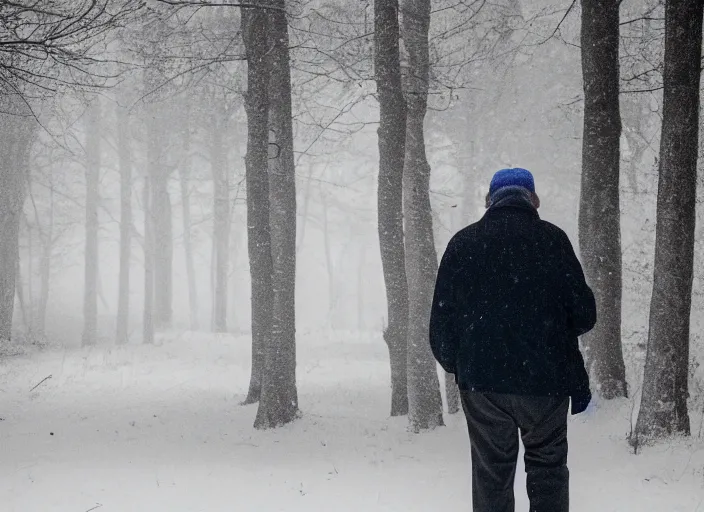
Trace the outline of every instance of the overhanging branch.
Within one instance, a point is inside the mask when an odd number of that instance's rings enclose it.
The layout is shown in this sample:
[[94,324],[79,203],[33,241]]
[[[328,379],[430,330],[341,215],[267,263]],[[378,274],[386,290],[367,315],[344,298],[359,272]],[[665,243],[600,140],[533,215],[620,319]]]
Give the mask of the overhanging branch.
[[186,7],[232,7],[258,9],[262,9],[285,12],[284,8],[272,5],[247,2],[218,2],[195,0],[156,0],[157,2],[173,6]]

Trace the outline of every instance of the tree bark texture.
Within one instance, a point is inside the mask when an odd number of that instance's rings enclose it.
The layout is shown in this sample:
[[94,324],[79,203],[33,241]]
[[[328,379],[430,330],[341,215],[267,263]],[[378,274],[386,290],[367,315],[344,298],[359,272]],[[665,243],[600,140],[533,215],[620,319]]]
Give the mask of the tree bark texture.
[[269,82],[269,120],[270,151],[273,155],[269,158],[270,198],[270,228],[273,271],[272,283],[273,291],[273,307],[271,337],[265,349],[265,365],[260,403],[255,424],[256,428],[273,428],[292,422],[298,414],[298,398],[296,382],[296,338],[295,315],[296,248],[296,191],[294,158],[288,24],[285,12],[285,0],[273,0],[272,4],[282,10],[270,10],[268,14],[269,22],[268,26],[270,71]]
[[641,405],[636,426],[636,439],[662,437],[675,433],[690,435],[690,422],[687,408],[691,302],[692,298],[700,93],[700,62],[702,50],[702,20],[704,5],[703,0],[667,0],[665,11],[665,47],[663,109],[660,155],[653,290],[650,311],[648,340]]
[[601,396],[608,399],[627,396],[627,388],[621,344],[621,307],[622,287],[619,189],[621,120],[619,106],[619,0],[583,0],[581,37],[584,96],[584,125],[579,226],[579,244],[586,277],[594,291],[597,304],[598,320],[596,327],[583,338],[589,368]]
[[99,260],[98,247],[98,238],[99,222],[98,215],[100,168],[101,164],[100,145],[100,122],[101,112],[99,100],[95,98],[87,109],[86,116],[86,212],[85,227],[86,233],[84,275],[84,304],[83,308],[84,324],[82,339],[82,346],[89,346],[97,343],[97,311],[98,289],[98,264]]
[[213,275],[214,279],[213,304],[211,328],[213,332],[223,333],[227,331],[228,270],[229,256],[230,216],[230,201],[229,194],[230,182],[229,175],[223,142],[223,138],[226,122],[218,116],[213,116],[210,150],[214,197],[214,217],[213,236],[214,268]]
[[388,324],[384,332],[384,338],[389,350],[392,388],[391,415],[398,416],[408,414],[407,369],[407,345],[408,293],[406,276],[403,223],[403,176],[406,130],[406,108],[401,81],[399,42],[398,0],[374,0],[375,48],[375,71],[380,110],[380,125],[378,129],[379,164],[378,189],[378,227],[383,271],[387,296]]
[[407,360],[409,414],[409,427],[414,431],[433,429],[443,424],[443,409],[436,364],[430,348],[428,327],[438,265],[434,239],[429,187],[431,169],[426,157],[424,133],[424,122],[427,110],[429,67],[428,33],[430,24],[431,0],[402,0],[402,33],[408,61],[404,83],[407,112],[404,173],[403,184],[405,231],[405,264],[408,287],[408,337]]
[[118,155],[120,178],[120,257],[118,303],[116,334],[116,343],[121,346],[129,341],[129,308],[130,286],[131,243],[132,223],[132,206],[131,202],[132,184],[132,164],[130,148],[129,123],[129,117],[126,107],[120,105],[116,106]]
[[[14,308],[19,247],[19,228],[25,196],[25,181],[34,124],[32,118],[11,113],[2,113],[0,117],[0,241],[0,313],[0,353],[2,353],[3,345],[11,339]],[[12,108],[4,108],[13,102],[13,98],[7,96],[0,99],[3,112],[12,112]]]
[[272,285],[273,263],[272,258],[269,213],[268,134],[268,117],[269,105],[268,86],[270,73],[266,56],[268,48],[267,38],[268,16],[265,10],[254,8],[242,8],[242,34],[248,65],[245,101],[248,135],[245,162],[246,172],[248,248],[252,291],[252,366],[249,390],[244,404],[258,403],[261,395],[264,366],[264,350],[270,343],[271,336],[273,292]]
[[192,166],[191,143],[191,132],[190,117],[191,113],[190,104],[186,102],[185,114],[182,123],[182,132],[183,158],[178,168],[179,172],[183,223],[183,242],[185,255],[188,286],[190,319],[190,329],[194,331],[199,330],[197,288],[195,274],[195,270],[191,237],[190,181]]

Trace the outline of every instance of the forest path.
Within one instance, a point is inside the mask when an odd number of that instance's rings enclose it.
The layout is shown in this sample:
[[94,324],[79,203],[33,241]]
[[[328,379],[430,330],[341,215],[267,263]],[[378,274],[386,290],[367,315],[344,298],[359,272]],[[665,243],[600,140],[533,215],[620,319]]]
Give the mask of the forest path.
[[[388,419],[389,391],[387,353],[382,341],[351,334],[301,334],[298,374],[302,419],[276,431],[260,432],[252,429],[256,406],[240,407],[249,379],[249,341],[244,338],[189,333],[168,336],[157,346],[135,346],[44,352],[0,363],[0,510],[11,512],[85,512],[93,507],[102,512],[202,512],[221,511],[266,512],[471,510],[469,447],[462,416],[447,417],[448,427],[420,435],[407,434],[405,418]],[[625,402],[599,407],[594,415],[570,419],[570,454],[572,510],[579,512],[633,511],[704,512],[704,442],[699,437],[649,449],[639,456],[630,455],[625,439],[631,406]],[[518,510],[527,510],[523,470],[520,464],[516,481]],[[694,417],[693,428],[698,430],[701,417]],[[29,391],[47,375],[53,376]]]

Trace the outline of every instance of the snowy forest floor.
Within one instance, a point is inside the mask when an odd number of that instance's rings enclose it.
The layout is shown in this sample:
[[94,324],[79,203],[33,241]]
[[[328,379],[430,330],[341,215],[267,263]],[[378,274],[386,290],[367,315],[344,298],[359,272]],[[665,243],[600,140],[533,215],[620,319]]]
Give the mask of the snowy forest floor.
[[[3,511],[34,512],[123,512],[240,511],[244,512],[395,511],[471,510],[470,465],[464,419],[460,414],[447,418],[447,427],[417,436],[406,432],[406,418],[389,418],[388,358],[383,341],[350,334],[301,334],[298,375],[302,419],[276,431],[256,431],[252,427],[256,406],[240,407],[249,379],[249,341],[244,338],[189,333],[161,338],[157,345],[45,351],[7,359],[0,364],[0,505]],[[701,414],[692,414],[693,438],[647,448],[634,456],[625,441],[633,404],[625,400],[598,406],[592,415],[570,419],[571,502],[574,512],[617,511],[704,512],[704,439],[700,436]],[[518,511],[527,510],[524,470],[520,464],[516,484]],[[53,376],[30,392],[32,387],[49,375]]]

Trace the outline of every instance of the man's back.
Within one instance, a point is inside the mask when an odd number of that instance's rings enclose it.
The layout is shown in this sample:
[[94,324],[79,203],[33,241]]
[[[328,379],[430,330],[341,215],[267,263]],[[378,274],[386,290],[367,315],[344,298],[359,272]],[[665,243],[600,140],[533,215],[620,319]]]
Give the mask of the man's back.
[[439,268],[430,321],[430,344],[436,358],[446,371],[455,374],[461,393],[472,449],[473,506],[475,512],[514,512],[513,486],[518,450],[519,431],[524,445],[528,492],[533,512],[567,512],[569,505],[569,473],[567,469],[567,413],[571,396],[573,413],[584,411],[590,399],[588,378],[576,338],[591,329],[596,321],[595,302],[567,236],[558,228],[540,219],[537,210],[540,203],[530,171],[516,168],[498,171],[492,180],[485,217],[452,237]]
[[567,375],[565,369],[568,361],[569,331],[564,306],[564,236],[559,229],[539,219],[537,212],[522,207],[506,207],[488,211],[484,218],[459,233],[450,245],[458,262],[455,277],[454,302],[461,315],[457,317],[458,339],[458,359],[462,363],[457,373],[461,388],[483,391],[536,395],[567,395]]
[[588,381],[576,337],[591,329],[595,321],[595,307],[593,294],[584,281],[583,273],[566,234],[554,225],[540,219],[536,209],[519,199],[490,208],[482,219],[459,232],[449,243],[439,270],[430,325],[431,345],[438,360],[445,369],[456,375],[460,389],[490,392],[544,396],[569,396],[577,389],[588,393]]

